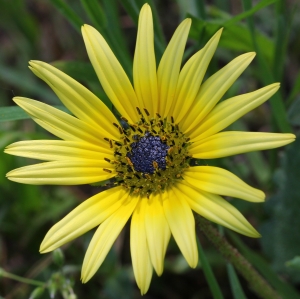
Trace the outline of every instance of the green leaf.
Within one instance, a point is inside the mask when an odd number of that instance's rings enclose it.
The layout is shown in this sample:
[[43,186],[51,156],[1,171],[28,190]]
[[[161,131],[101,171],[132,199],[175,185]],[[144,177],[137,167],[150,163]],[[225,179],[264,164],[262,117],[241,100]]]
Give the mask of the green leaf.
[[[221,47],[239,52],[243,51],[247,52],[253,51],[253,45],[251,35],[247,27],[241,24],[229,25],[222,21],[204,21],[191,16],[192,20],[192,26],[190,32],[190,38],[197,40],[201,37],[205,42],[209,40],[216,31],[223,27],[224,29],[219,43],[219,47]],[[262,50],[262,55],[269,61],[271,61],[273,56],[273,44],[271,40],[261,33],[257,33],[257,41],[260,46]]]
[[298,97],[297,97],[290,107],[288,111],[288,118],[289,122],[293,125],[298,126],[300,125],[300,96]]
[[36,299],[41,297],[45,290],[45,287],[38,287],[34,289],[30,295],[29,299]]
[[242,288],[236,273],[234,268],[231,263],[227,263],[227,271],[229,278],[232,294],[234,299],[247,299]]
[[244,12],[233,17],[228,21],[225,23],[228,27],[228,25],[232,25],[246,18],[251,16],[258,11],[265,7],[277,2],[277,0],[262,0],[250,9]]
[[103,7],[107,20],[107,25],[102,32],[103,35],[107,40],[116,56],[122,65],[124,69],[131,80],[132,74],[132,55],[130,54],[127,42],[126,42],[124,33],[121,29],[121,26],[117,0],[103,0]]
[[[0,122],[9,121],[20,120],[25,119],[29,119],[31,118],[24,110],[17,106],[12,106],[8,107],[0,107]],[[69,113],[69,111],[63,106],[52,106],[63,111]]]
[[276,81],[281,81],[283,76],[286,59],[285,60],[289,36],[289,32],[287,24],[290,13],[288,16],[285,1],[279,0],[277,2],[276,16],[276,20],[277,26],[275,34],[275,48],[273,60],[273,71],[274,77]]
[[289,267],[295,269],[299,271],[300,269],[300,256],[297,256],[292,259],[293,260],[288,261],[285,263],[286,267]]
[[298,94],[300,93],[300,70],[297,75],[297,77],[293,86],[293,88],[287,100],[287,105],[289,105],[293,102],[297,95]]
[[85,83],[92,92],[110,109],[112,109],[112,104],[107,96],[101,86],[98,78],[91,64],[90,63],[74,61],[56,61],[51,64],[56,67],[76,80]]
[[[23,34],[31,45],[35,44],[38,34],[39,28],[37,24],[36,20],[32,15],[28,13],[28,6],[26,2],[22,0],[14,0],[13,3],[9,1],[5,2],[2,1],[2,4],[0,12],[0,23],[2,28],[5,27],[11,32],[12,27],[17,27],[19,31]],[[17,36],[13,37],[13,38],[17,38]]]
[[300,138],[297,138],[295,142],[288,147],[285,153],[282,157],[280,170],[278,170],[280,174],[281,180],[277,193],[266,201],[266,208],[269,215],[269,220],[264,223],[261,232],[264,237],[261,241],[263,249],[266,255],[271,259],[273,268],[278,272],[290,276],[293,281],[300,282],[300,272],[285,267],[285,262],[300,254],[300,231],[300,220],[299,216],[300,204],[299,198],[300,190],[299,180],[300,174]]
[[[23,90],[30,93],[35,94],[39,96],[44,100],[47,100],[52,103],[58,102],[58,100],[56,96],[47,88],[36,83],[36,82],[33,75],[32,77],[28,71],[24,72],[20,72],[19,70],[15,70],[11,68],[1,65],[0,70],[0,79],[4,82],[6,82]],[[14,93],[13,96],[15,96]]]
[[179,7],[181,21],[182,20],[187,16],[185,15],[189,14],[194,15],[194,16],[202,19],[206,19],[205,5],[204,1],[190,0],[189,1],[183,0],[176,0],[177,3]]
[[97,0],[81,0],[82,5],[90,19],[97,28],[102,28],[106,26],[107,22],[107,20],[104,12],[101,6]]
[[156,62],[159,62],[164,50],[166,46],[166,44],[163,33],[161,25],[159,20],[157,11],[155,5],[154,5],[152,0],[147,1],[145,0],[141,1],[131,0],[123,0],[121,3],[136,25],[137,27],[139,14],[141,8],[144,3],[148,3],[151,7],[153,16],[154,28],[154,42],[156,54]]
[[89,82],[95,82],[99,83],[99,80],[91,64],[87,62],[73,61],[56,61],[51,63],[53,66],[59,69],[76,80],[78,81]]
[[65,1],[61,0],[50,0],[50,1],[57,9],[73,26],[76,30],[80,32],[81,28],[80,30],[81,27],[84,23],[78,15],[74,12],[70,6],[65,3]]
[[207,259],[204,252],[199,240],[197,240],[198,245],[199,257],[200,262],[201,260],[201,265],[205,276],[210,288],[212,295],[214,299],[222,299],[224,298],[222,294],[221,290],[215,277]]
[[[282,295],[284,299],[289,299],[291,298],[296,299],[300,299],[300,294],[293,287],[282,280],[277,276],[271,268],[269,264],[266,260],[253,250],[246,246],[242,241],[238,235],[228,230],[227,229],[226,233],[230,238],[233,243],[241,253],[266,279],[271,285],[275,289]],[[263,239],[265,238],[265,234],[261,234],[263,235]]]
[[[257,54],[258,65],[260,70],[259,74],[261,80],[264,85],[274,83],[275,78],[271,69],[270,65],[272,64],[268,64],[264,56],[265,49],[259,40],[259,33],[255,29],[254,21],[251,15],[247,20],[249,30],[251,37],[253,47]],[[287,120],[286,113],[285,105],[284,104],[279,90],[270,100],[272,116],[281,132],[292,132],[291,126],[289,124]],[[245,10],[249,10],[252,5],[252,0],[243,0],[243,6]],[[272,62],[273,64],[273,56],[272,58]]]

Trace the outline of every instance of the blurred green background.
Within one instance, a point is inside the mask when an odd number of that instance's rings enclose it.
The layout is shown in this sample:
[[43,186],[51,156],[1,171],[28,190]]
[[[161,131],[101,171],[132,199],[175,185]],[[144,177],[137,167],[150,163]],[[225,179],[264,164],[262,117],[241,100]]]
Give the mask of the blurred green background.
[[[275,82],[281,82],[281,89],[272,99],[233,124],[231,129],[238,130],[281,132],[298,132],[300,124],[300,6],[298,1],[202,0],[150,1],[136,0],[0,0],[0,227],[0,298],[74,298],[73,293],[79,298],[121,299],[141,298],[133,276],[130,257],[128,227],[122,232],[101,268],[89,283],[83,285],[80,281],[80,269],[85,252],[93,232],[88,233],[63,247],[64,261],[53,260],[52,254],[39,255],[39,246],[45,234],[52,225],[88,197],[101,191],[101,187],[84,186],[68,187],[23,185],[8,181],[5,176],[9,170],[32,163],[32,160],[7,155],[3,153],[4,147],[15,141],[29,139],[47,139],[49,134],[39,127],[19,109],[14,106],[12,96],[22,96],[35,99],[61,107],[59,100],[46,84],[34,76],[27,67],[29,60],[41,60],[52,64],[78,80],[94,92],[112,109],[111,104],[102,89],[88,59],[80,32],[80,26],[84,23],[91,24],[103,34],[123,66],[128,75],[132,77],[132,60],[134,52],[138,14],[143,3],[148,2],[153,9],[155,29],[155,48],[158,62],[168,41],[180,21],[188,16],[193,20],[184,60],[201,48],[219,28],[224,27],[219,47],[210,65],[207,76],[212,74],[236,56],[249,51],[254,51],[258,54],[255,60],[230,89],[224,98],[252,91],[262,86]],[[218,165],[235,173],[248,183],[267,192],[266,204],[255,204],[233,199],[229,199],[263,235],[260,240],[252,239],[224,230],[225,235],[281,295],[284,299],[300,299],[300,232],[300,140],[291,145],[277,150],[250,153],[206,162],[212,165]],[[240,278],[204,237],[200,235],[200,241],[217,283],[211,285],[212,279],[206,279],[200,262],[195,270],[189,268],[172,239],[169,245],[163,275],[159,278],[154,275],[150,288],[144,298],[200,299],[259,298],[248,287],[246,282]],[[47,284],[47,288],[36,289],[35,285],[19,282],[8,277],[10,273]]]

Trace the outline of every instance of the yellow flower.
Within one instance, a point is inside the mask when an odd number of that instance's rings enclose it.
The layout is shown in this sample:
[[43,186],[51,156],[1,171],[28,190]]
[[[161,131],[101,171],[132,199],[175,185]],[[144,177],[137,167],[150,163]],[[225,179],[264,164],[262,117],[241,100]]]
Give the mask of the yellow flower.
[[51,228],[41,245],[41,253],[52,251],[95,227],[99,226],[92,239],[85,256],[82,269],[82,281],[87,282],[97,271],[126,222],[131,217],[130,247],[135,278],[142,294],[148,290],[154,268],[158,275],[162,274],[165,254],[171,233],[190,267],[196,267],[198,260],[193,211],[210,220],[250,237],[259,237],[259,233],[252,227],[239,211],[219,195],[235,197],[254,202],[263,202],[265,197],[263,192],[251,187],[227,170],[210,166],[190,166],[192,159],[213,159],[251,151],[268,149],[286,145],[294,140],[294,134],[259,133],[222,131],[241,116],[265,102],[279,89],[279,84],[275,83],[253,92],[237,96],[218,103],[224,94],[254,58],[254,52],[239,56],[202,83],[208,65],[216,49],[222,30],[218,31],[204,47],[190,58],[180,70],[182,58],[191,22],[188,18],[179,25],[167,47],[157,69],[154,51],[152,14],[149,5],[145,3],[140,13],[133,69],[133,86],[116,58],[101,34],[88,24],[82,27],[83,38],[92,64],[107,95],[120,114],[119,119],[94,95],[83,86],[51,65],[38,61],[30,61],[30,69],[50,86],[74,116],[68,114],[40,102],[25,98],[17,97],[13,100],[28,113],[38,124],[62,140],[41,140],[16,142],[6,148],[5,153],[48,161],[13,170],[6,175],[9,179],[20,183],[69,185],[88,184],[110,179],[114,180],[114,187],[89,198]]

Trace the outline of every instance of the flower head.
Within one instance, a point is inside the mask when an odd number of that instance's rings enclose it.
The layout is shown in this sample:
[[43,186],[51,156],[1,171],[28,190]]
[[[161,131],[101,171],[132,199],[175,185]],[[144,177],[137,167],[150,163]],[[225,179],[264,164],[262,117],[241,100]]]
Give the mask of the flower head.
[[275,83],[253,92],[237,96],[218,103],[224,94],[254,58],[254,52],[239,56],[202,83],[207,68],[217,46],[222,30],[218,31],[203,48],[191,57],[181,69],[182,58],[191,22],[188,18],[179,25],[165,51],[157,69],[154,52],[152,16],[150,7],[147,3],[141,8],[133,68],[133,86],[116,58],[101,34],[88,24],[82,27],[83,38],[92,64],[107,95],[120,114],[118,118],[93,94],[82,85],[52,66],[41,61],[30,61],[30,69],[50,86],[73,115],[68,114],[40,102],[25,98],[17,97],[13,100],[20,106],[40,125],[61,140],[20,141],[8,146],[5,151],[10,154],[48,161],[16,169],[6,174],[9,179],[20,183],[72,185],[93,183],[111,179],[115,186],[86,200],[50,229],[41,245],[41,253],[49,252],[98,226],[85,255],[82,270],[82,281],[87,282],[97,271],[126,222],[131,217],[130,245],[134,274],[142,295],[148,290],[154,268],[158,275],[162,274],[165,254],[169,240],[172,234],[186,260],[191,267],[196,267],[198,260],[193,211],[210,220],[250,237],[259,237],[259,233],[253,228],[240,212],[219,195],[230,196],[253,202],[262,202],[265,197],[263,192],[253,188],[225,169],[205,165],[193,166],[192,160],[211,159],[257,150],[273,148],[285,145],[293,141],[295,136],[291,134],[259,133],[222,131],[241,116],[265,102],[278,90],[279,84]]

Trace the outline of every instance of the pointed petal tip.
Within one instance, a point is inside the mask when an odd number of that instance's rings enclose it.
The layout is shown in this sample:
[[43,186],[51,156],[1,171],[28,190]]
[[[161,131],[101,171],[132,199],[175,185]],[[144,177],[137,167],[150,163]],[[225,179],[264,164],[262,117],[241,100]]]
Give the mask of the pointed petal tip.
[[86,271],[84,271],[83,267],[81,273],[81,277],[80,279],[83,284],[86,284],[89,280],[90,282],[90,280],[95,274],[86,273]]
[[41,64],[45,63],[45,62],[37,60],[31,60],[27,63],[32,67],[34,67],[34,65]]
[[186,24],[190,26],[192,22],[192,19],[191,18],[187,18],[182,22],[184,22],[188,23]]
[[256,57],[256,52],[250,52],[246,53],[240,56],[242,56],[246,58],[251,59],[251,60],[254,59],[255,55]]
[[42,242],[40,246],[39,252],[42,254],[44,254],[52,251],[52,249],[44,245],[44,242]]
[[142,287],[139,286],[141,294],[141,296],[145,295],[147,292],[150,286],[150,284],[147,285]]
[[266,198],[266,196],[264,192],[260,190],[259,189],[260,193],[260,196],[259,197],[260,201],[258,202],[264,202]]
[[142,7],[140,12],[141,14],[142,10],[149,9],[151,10],[151,8],[149,4],[147,3],[145,3]]
[[85,24],[81,26],[81,29],[82,35],[87,35],[90,30],[94,29],[91,25]]
[[261,238],[262,237],[261,234],[256,231],[257,232],[250,237],[257,238]]
[[220,28],[214,35],[216,37],[220,37],[224,29],[224,27]]
[[198,263],[198,250],[194,256],[193,256],[191,260],[187,261],[190,267],[194,269],[197,267]]

